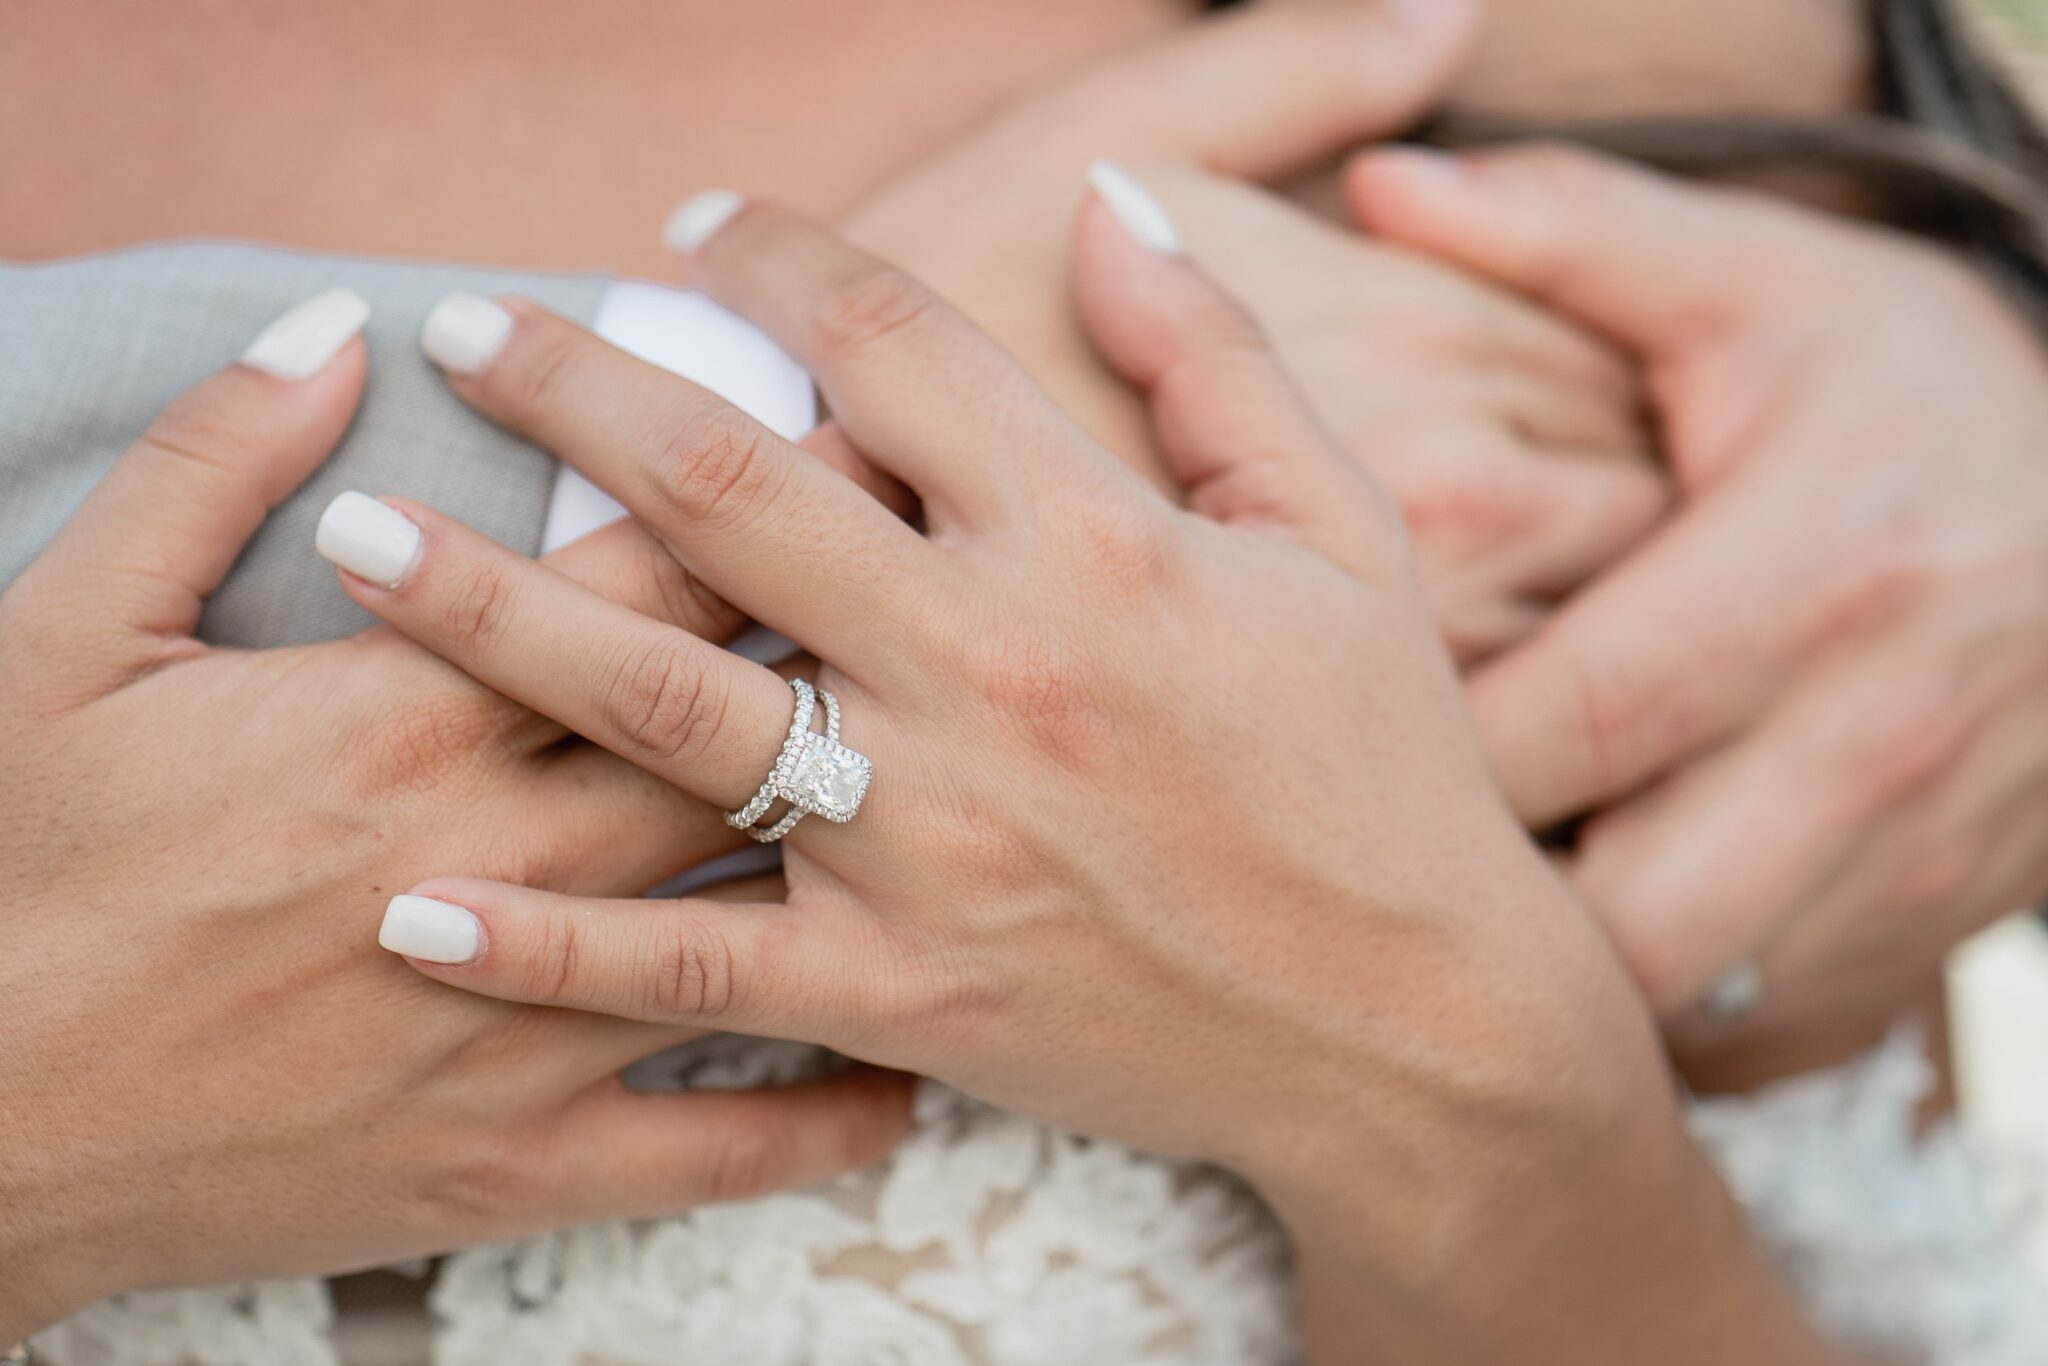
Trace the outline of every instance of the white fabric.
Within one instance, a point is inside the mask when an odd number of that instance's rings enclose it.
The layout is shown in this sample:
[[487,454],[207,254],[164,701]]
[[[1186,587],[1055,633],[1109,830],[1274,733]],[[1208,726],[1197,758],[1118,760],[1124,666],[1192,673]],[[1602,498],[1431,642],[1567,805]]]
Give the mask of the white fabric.
[[[1059,1366],[1081,1361],[1269,1366],[1294,1360],[1284,1255],[1272,1223],[1237,1184],[1218,1173],[1068,1136],[930,1087],[915,1137],[887,1163],[822,1188],[655,1221],[599,1225],[459,1254],[446,1261],[433,1292],[437,1366]],[[1906,1029],[1865,1059],[1754,1095],[1698,1104],[1691,1124],[1817,1319],[1841,1340],[1933,1366],[2035,1366],[2048,1359],[2048,1298],[1983,1211],[1974,1168],[1952,1124],[1914,1141],[1912,1115],[1929,1082],[1917,1031]],[[319,1281],[135,1295],[102,1304],[41,1336],[36,1344],[59,1366],[340,1366],[328,1336],[332,1310]],[[790,1045],[727,1038],[665,1060],[672,1080],[698,1085],[749,1085],[815,1070],[819,1053]]]
[[1921,1029],[1899,1028],[1883,1046],[1851,1067],[1802,1077],[1749,1096],[1698,1104],[1691,1125],[1813,1317],[1837,1340],[1884,1358],[1959,1366],[2037,1366],[2048,1361],[2048,1293],[1986,1210],[1984,1187],[1994,1183],[2015,1197],[2030,1186],[2032,1195],[2007,1204],[2013,1214],[2029,1213],[2048,1192],[2038,1166],[2027,1156],[1973,1155],[1953,1119],[1917,1133],[1917,1108],[1935,1082]]

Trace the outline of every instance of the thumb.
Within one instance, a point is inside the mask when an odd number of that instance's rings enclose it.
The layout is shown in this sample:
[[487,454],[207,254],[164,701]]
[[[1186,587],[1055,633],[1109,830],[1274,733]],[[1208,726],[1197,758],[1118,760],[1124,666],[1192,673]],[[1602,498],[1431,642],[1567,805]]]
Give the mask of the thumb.
[[1365,139],[1386,135],[1414,122],[1442,93],[1477,29],[1475,0],[1265,0],[1203,20],[1173,37],[1092,69],[1061,93],[1080,129],[1097,139],[1087,153],[1191,160],[1232,176],[1270,180],[1314,163]]
[[1158,449],[1197,513],[1226,524],[1263,526],[1288,534],[1361,574],[1385,563],[1384,550],[1404,545],[1391,505],[1363,473],[1339,453],[1248,313],[1182,256],[1179,235],[1162,207],[1127,170],[1099,162],[1089,171],[1093,193],[1076,224],[1073,262],[1075,301],[1089,334],[1108,362],[1147,397]]
[[1345,172],[1345,194],[1353,215],[1365,230],[1523,293],[1655,359],[1737,319],[1748,300],[1775,297],[1800,240],[1786,211],[1750,195],[1683,184],[1653,172],[1567,148],[1544,145],[1456,157],[1409,148],[1373,150],[1354,158]]
[[57,637],[44,644],[74,658],[68,673],[95,690],[111,689],[135,672],[189,647],[205,598],[219,585],[263,520],[335,448],[356,409],[366,374],[366,351],[359,338],[369,306],[350,291],[335,288],[305,301],[275,320],[253,340],[238,363],[215,373],[172,401],[105,477],[9,593],[51,605],[33,617],[59,623]]

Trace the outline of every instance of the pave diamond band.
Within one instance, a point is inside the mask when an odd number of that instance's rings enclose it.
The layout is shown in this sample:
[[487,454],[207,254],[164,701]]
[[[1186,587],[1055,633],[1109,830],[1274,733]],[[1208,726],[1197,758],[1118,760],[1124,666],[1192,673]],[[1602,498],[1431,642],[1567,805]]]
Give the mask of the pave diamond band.
[[[789,731],[765,781],[747,805],[726,814],[726,821],[764,844],[780,840],[808,813],[838,823],[850,821],[858,811],[872,778],[871,760],[839,742],[841,715],[837,699],[828,691],[817,689],[803,679],[790,679],[796,702]],[[760,823],[778,800],[789,803],[789,810],[771,824]],[[820,702],[827,714],[824,734],[810,729]]]
[[727,822],[736,828],[747,829],[755,825],[777,799],[780,782],[809,732],[816,703],[816,692],[809,683],[801,679],[791,679],[790,684],[796,696],[795,710],[787,737],[767,777],[753,798],[743,807],[726,815]]

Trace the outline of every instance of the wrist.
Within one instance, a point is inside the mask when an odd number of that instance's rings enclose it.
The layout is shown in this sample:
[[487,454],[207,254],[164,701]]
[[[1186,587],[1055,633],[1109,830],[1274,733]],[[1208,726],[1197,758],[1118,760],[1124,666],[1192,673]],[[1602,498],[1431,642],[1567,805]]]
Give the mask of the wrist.
[[0,1240],[0,1361],[6,1360],[5,1351],[86,1306],[94,1297],[68,1291],[64,1277],[51,1274],[54,1265],[46,1251],[34,1246],[17,1246],[12,1239]]
[[1420,1226],[1449,1237],[1446,1256],[1464,1256],[1455,1218],[1469,1205],[1475,1229],[1498,1223],[1497,1199],[1515,1199],[1520,1183],[1593,1170],[1629,1135],[1663,1119],[1676,1131],[1677,1099],[1654,1023],[1588,911],[1518,831],[1511,843],[1490,850],[1475,837],[1466,869],[1436,873],[1431,899],[1462,908],[1409,917],[1412,941],[1398,957],[1377,942],[1361,944],[1349,963],[1334,945],[1320,953],[1316,971],[1348,981],[1348,990],[1298,991],[1306,1004],[1287,1034],[1286,1063],[1255,1078],[1256,1091],[1231,1095],[1234,1148],[1212,1156],[1242,1173],[1282,1215],[1334,1212],[1357,1233],[1382,1228],[1389,1252],[1415,1257],[1423,1275],[1432,1256],[1414,1238]]
[[[1230,1161],[1265,1197],[1289,1232],[1301,1271],[1304,1323],[1333,1360],[1814,1362],[1830,1360],[1751,1239],[1741,1213],[1684,1131],[1680,1096],[1648,1011],[1584,908],[1530,849],[1525,860],[1473,858],[1484,883],[1444,892],[1462,898],[1464,928],[1447,934],[1441,949],[1404,953],[1410,980],[1377,982],[1361,962],[1351,1021],[1325,1006],[1311,1036],[1314,1046],[1243,1103],[1245,1146]],[[1401,990],[1427,992],[1428,1011],[1388,999]],[[1442,975],[1414,970],[1441,958]],[[1419,934],[1453,919],[1429,917]]]
[[1674,1086],[1660,1069],[1619,1102],[1604,1126],[1581,1110],[1576,1142],[1543,1141],[1538,1123],[1524,1152],[1471,1163],[1461,1189],[1435,1189],[1426,1206],[1392,1207],[1341,1179],[1358,1164],[1334,1161],[1320,1178],[1297,1172],[1289,1185],[1264,1186],[1290,1236],[1297,1260],[1305,1335],[1317,1363],[1417,1359],[1447,1363],[1630,1363],[1653,1359],[1674,1366],[1704,1366],[1729,1360],[1803,1366],[1842,1360],[1814,1332],[1754,1241],[1740,1210],[1684,1132]]
[[54,1216],[51,1203],[37,1194],[27,1194],[0,1179],[0,1269],[0,1353],[121,1287],[99,1283],[113,1260],[106,1250],[122,1246],[134,1233],[113,1229],[97,1235],[73,1230]]

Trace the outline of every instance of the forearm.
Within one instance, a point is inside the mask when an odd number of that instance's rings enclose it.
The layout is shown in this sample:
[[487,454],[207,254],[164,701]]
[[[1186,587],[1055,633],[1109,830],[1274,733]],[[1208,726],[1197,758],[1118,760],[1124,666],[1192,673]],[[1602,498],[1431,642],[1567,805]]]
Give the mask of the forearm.
[[50,1273],[50,1266],[44,1252],[13,1239],[10,1231],[0,1231],[0,1361],[8,1348],[82,1307],[77,1297],[67,1293]]
[[[6,1349],[120,1287],[119,1273],[112,1269],[118,1250],[134,1239],[120,1232],[121,1221],[112,1210],[88,1218],[79,1205],[98,1194],[91,1183],[66,1182],[73,1187],[72,1199],[55,1198],[51,1173],[26,1173],[0,1157],[0,1361]],[[101,1185],[101,1192],[120,1185],[111,1179]]]

